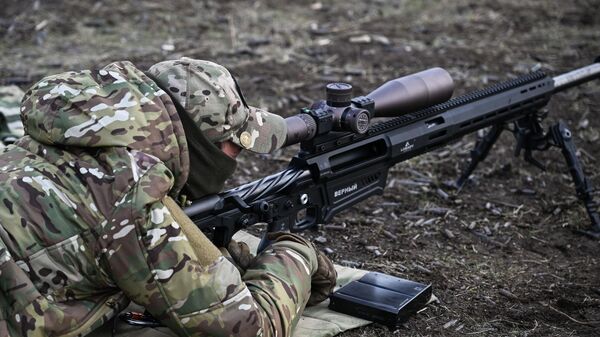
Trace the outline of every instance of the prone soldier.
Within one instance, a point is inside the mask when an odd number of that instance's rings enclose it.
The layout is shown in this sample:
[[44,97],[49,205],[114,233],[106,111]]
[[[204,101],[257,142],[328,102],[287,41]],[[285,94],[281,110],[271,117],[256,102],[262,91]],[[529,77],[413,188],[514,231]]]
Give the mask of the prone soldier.
[[20,108],[26,135],[2,150],[0,159],[0,336],[71,336],[88,334],[121,311],[131,300],[143,306],[157,319],[180,336],[289,336],[305,306],[315,304],[326,298],[335,284],[335,271],[331,262],[310,243],[295,234],[280,233],[271,237],[272,244],[253,259],[244,245],[232,242],[225,255],[204,236],[183,213],[176,201],[183,196],[192,199],[220,191],[224,182],[235,170],[237,154],[243,149],[264,154],[283,146],[286,134],[285,120],[281,117],[247,105],[231,74],[223,67],[210,62],[184,58],[153,65],[146,74],[129,62],[115,62],[97,71],[68,72],[44,78],[28,90]]

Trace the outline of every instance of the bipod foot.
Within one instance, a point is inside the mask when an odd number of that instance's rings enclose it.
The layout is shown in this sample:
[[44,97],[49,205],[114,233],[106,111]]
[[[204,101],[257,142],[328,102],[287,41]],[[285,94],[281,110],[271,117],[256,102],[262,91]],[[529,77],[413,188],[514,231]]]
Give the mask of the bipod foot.
[[446,188],[453,190],[458,190],[462,189],[463,186],[468,183],[469,179],[467,179],[464,181],[459,186],[459,181],[458,179],[456,180],[447,180],[443,181],[443,186]]
[[[594,239],[600,239],[600,215],[598,212],[598,207],[597,203],[593,200],[584,201],[587,212],[591,220],[591,228],[587,230],[575,230],[579,233]],[[591,193],[589,196],[591,197]]]

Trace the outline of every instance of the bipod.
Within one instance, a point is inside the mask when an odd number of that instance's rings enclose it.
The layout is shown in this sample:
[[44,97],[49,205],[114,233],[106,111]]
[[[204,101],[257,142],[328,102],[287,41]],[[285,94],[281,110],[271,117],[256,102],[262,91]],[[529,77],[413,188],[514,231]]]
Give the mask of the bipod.
[[563,121],[560,121],[551,127],[548,136],[551,137],[551,142],[553,146],[560,147],[563,155],[566,161],[573,180],[578,198],[583,202],[591,222],[591,230],[579,231],[583,234],[596,238],[600,238],[600,216],[598,212],[598,204],[593,197],[593,188],[590,182],[586,177],[581,163],[576,154],[577,150],[572,139],[572,134]]
[[[532,156],[533,151],[544,151],[554,146],[560,148],[565,159],[575,186],[578,199],[583,202],[591,222],[591,229],[578,231],[594,238],[600,238],[600,215],[598,211],[599,205],[593,198],[593,189],[590,182],[586,177],[581,163],[576,154],[577,150],[572,139],[572,134],[564,122],[560,121],[549,128],[549,132],[545,133],[541,122],[546,116],[547,112],[538,112],[528,115],[514,122],[511,130],[516,138],[515,156],[520,156],[521,151],[524,150],[524,160],[543,170],[547,168]],[[495,125],[482,137],[478,138],[475,147],[471,152],[471,159],[467,167],[456,181],[455,185],[459,191],[480,162],[484,160],[504,129],[503,125]]]
[[460,191],[464,185],[467,180],[473,172],[479,163],[485,159],[489,153],[490,150],[494,144],[498,139],[503,129],[503,125],[493,125],[490,129],[483,137],[478,138],[474,149],[470,151],[471,159],[468,165],[456,182],[455,187]]

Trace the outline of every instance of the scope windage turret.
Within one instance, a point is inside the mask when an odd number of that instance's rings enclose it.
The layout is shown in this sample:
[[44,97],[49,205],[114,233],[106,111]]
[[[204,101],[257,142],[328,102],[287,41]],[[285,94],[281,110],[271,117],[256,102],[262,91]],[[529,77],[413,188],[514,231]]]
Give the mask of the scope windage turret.
[[392,80],[387,82],[376,89],[366,96],[375,101],[375,117],[394,117],[413,112],[437,104],[447,101],[453,95],[454,83],[449,73],[442,68],[436,67],[410,75]]

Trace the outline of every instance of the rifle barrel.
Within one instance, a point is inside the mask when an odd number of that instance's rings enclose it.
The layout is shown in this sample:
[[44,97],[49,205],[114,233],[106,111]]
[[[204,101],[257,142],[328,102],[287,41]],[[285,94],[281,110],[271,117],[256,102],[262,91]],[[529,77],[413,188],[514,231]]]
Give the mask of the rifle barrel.
[[553,77],[555,92],[559,92],[582,83],[593,80],[593,79],[600,78],[600,58],[595,61],[598,62],[587,66],[570,71],[570,72]]

